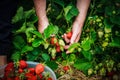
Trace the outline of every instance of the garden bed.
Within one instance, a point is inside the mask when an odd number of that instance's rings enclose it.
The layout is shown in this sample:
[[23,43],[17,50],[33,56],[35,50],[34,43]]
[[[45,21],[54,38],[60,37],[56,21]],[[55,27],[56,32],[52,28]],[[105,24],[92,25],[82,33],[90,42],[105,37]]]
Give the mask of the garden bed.
[[[37,29],[38,24],[37,26],[38,17],[36,15],[35,10],[30,4],[30,9],[26,9],[26,3],[20,5],[15,16],[13,18],[11,22],[17,26],[13,31],[13,50],[11,58],[13,61],[17,61],[21,59],[23,59],[27,61],[31,61],[42,62],[44,63],[56,72],[57,77],[61,80],[102,80],[111,80],[113,79],[110,75],[109,77],[108,74],[113,72],[116,74],[112,77],[114,77],[114,80],[119,80],[120,78],[118,78],[120,69],[120,0],[110,0],[108,3],[108,0],[91,0],[91,2],[86,19],[82,32],[80,40],[76,43],[74,43],[67,49],[72,53],[70,54],[66,54],[66,50],[64,48],[65,45],[67,45],[62,36],[65,33],[71,32],[71,30],[72,24],[74,20],[78,13],[78,11],[75,5],[75,0],[71,1],[71,3],[70,4],[68,0],[48,0],[47,5],[47,15],[50,22],[50,24],[45,30],[43,34],[39,33]],[[70,67],[70,73],[69,71],[67,72],[63,71],[63,67],[66,66],[66,65]],[[98,76],[93,76],[95,75],[100,75]],[[116,79],[116,75],[118,79]],[[54,33],[54,36],[50,36],[53,35]]]

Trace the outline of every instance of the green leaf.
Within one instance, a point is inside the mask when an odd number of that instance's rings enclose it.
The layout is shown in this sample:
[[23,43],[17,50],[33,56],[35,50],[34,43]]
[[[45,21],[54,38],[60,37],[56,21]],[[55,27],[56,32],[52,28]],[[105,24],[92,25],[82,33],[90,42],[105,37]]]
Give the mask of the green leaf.
[[48,54],[44,53],[43,52],[42,57],[45,61],[50,61],[50,56]]
[[37,60],[35,59],[39,56],[38,55],[34,55],[30,53],[28,53],[27,56],[26,56],[28,61],[32,61]]
[[87,74],[87,70],[90,68],[92,68],[92,64],[84,59],[79,59],[75,62],[74,66],[75,68],[82,71],[86,74]]
[[39,47],[44,41],[41,39],[35,39],[32,44],[33,47]]
[[90,40],[90,44],[94,43],[94,42],[96,39],[96,31],[92,29],[90,32],[91,33]]
[[16,34],[21,33],[25,33],[26,29],[26,22],[24,22],[22,26],[21,25],[20,29],[19,29],[14,33]]
[[62,56],[65,60],[67,56],[68,55],[64,52],[62,52]]
[[53,25],[49,25],[44,31],[44,34],[45,38],[49,38],[52,34],[57,34],[58,32],[58,27]]
[[64,7],[65,4],[64,4],[63,0],[53,0],[53,1],[63,7]]
[[82,53],[86,59],[89,59],[87,60],[91,61],[93,57],[92,56],[91,52],[86,51],[82,51]]
[[17,51],[16,52],[12,54],[11,59],[14,61],[19,61],[21,57],[20,53],[21,52]]
[[81,47],[84,48],[82,49],[86,51],[90,50],[91,46],[91,40],[88,38],[84,38],[86,39],[82,42]]
[[24,11],[25,18],[30,18],[34,13],[35,15],[35,10],[33,9],[31,9],[27,11]]
[[33,49],[33,47],[28,45],[27,45],[23,47],[21,53],[25,53],[29,51],[32,51]]
[[64,8],[64,14],[66,17],[69,12],[71,8],[72,10],[72,5],[68,5],[68,6]]
[[117,47],[120,48],[120,37],[116,37],[114,38],[113,38],[111,43],[109,43],[109,46],[113,47]]
[[38,56],[41,52],[42,51],[38,48],[34,48],[34,49],[31,53],[36,56]]
[[112,29],[113,25],[113,23],[112,25],[108,19],[104,19],[104,21],[105,29],[104,27],[105,33],[110,33]]
[[113,6],[109,5],[111,6],[106,6],[105,9],[105,14],[111,16],[112,16],[112,13],[114,9],[114,6]]
[[73,43],[73,45],[72,43],[68,49],[71,53],[77,48],[81,46],[80,45],[79,43]]
[[77,8],[74,6],[72,6],[72,10],[71,8],[70,12],[73,16],[77,16],[79,12]]
[[69,49],[74,48],[76,48],[80,46],[80,44],[78,43],[74,43],[70,45]]
[[69,21],[75,16],[77,16],[79,12],[78,13],[78,9],[72,4],[69,4],[68,6],[64,8],[64,15],[66,20]]
[[17,49],[21,50],[21,49],[25,44],[26,46],[26,43],[22,36],[17,35],[17,36],[14,37],[12,43],[13,41],[14,48]]
[[24,19],[24,14],[23,7],[19,7],[15,16],[13,17],[12,22],[13,23],[15,23],[23,19]]
[[70,54],[69,59],[68,57],[69,63],[71,61],[75,61],[76,59],[76,55],[74,54]]
[[27,37],[27,40],[33,36],[31,35],[33,34],[29,33],[35,30],[33,27],[30,27],[26,29],[25,33]]
[[29,31],[34,34],[38,37],[41,38],[43,38],[43,35],[39,32],[35,30],[33,31]]
[[32,15],[29,19],[30,22],[34,24],[35,23],[38,21],[38,18],[35,13],[34,15]]
[[[115,24],[120,25],[120,15],[116,15],[118,16],[114,16],[110,17],[111,22]],[[118,25],[118,27],[119,27],[119,26]]]
[[56,70],[58,68],[58,64],[54,61],[48,61],[46,62],[47,66],[49,66],[52,70]]
[[[35,24],[31,22],[27,22],[27,26],[29,27],[36,27],[33,25]],[[34,28],[34,29],[35,29],[36,28]]]

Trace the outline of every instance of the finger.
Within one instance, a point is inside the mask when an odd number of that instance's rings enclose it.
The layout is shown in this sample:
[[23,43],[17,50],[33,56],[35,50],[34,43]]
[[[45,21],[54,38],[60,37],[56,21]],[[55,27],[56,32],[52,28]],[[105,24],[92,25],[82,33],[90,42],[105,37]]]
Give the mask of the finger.
[[80,33],[75,40],[75,44],[76,43],[80,40]]
[[63,36],[63,37],[67,44],[68,43],[70,42],[70,41],[67,37],[65,33]]
[[66,45],[65,44],[64,49],[68,49],[70,45]]

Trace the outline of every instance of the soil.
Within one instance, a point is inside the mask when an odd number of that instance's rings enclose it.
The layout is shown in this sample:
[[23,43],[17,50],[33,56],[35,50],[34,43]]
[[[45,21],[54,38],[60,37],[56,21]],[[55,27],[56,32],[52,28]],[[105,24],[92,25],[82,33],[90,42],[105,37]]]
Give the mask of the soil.
[[94,76],[89,77],[84,74],[83,73],[83,72],[72,67],[71,68],[69,71],[65,72],[63,69],[62,65],[59,65],[58,69],[55,71],[56,73],[60,74],[60,75],[58,79],[59,80],[120,80],[120,72],[118,72],[118,73],[113,75],[113,76],[106,77],[102,77],[97,75],[92,75]]

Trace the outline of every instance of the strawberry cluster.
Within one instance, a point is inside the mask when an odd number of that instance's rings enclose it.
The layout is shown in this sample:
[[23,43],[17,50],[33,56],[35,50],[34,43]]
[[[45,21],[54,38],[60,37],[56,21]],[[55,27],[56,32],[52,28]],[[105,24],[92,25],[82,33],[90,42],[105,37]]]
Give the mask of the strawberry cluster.
[[[5,73],[4,74],[3,78],[0,79],[1,80],[51,80],[53,79],[49,76],[51,75],[48,75],[48,74],[46,71],[47,75],[46,77],[44,70],[44,65],[40,63],[38,64],[33,68],[28,67],[28,65],[26,61],[22,60],[18,61],[20,62],[14,63],[12,62],[8,63],[4,70]],[[44,71],[44,75],[43,73]]]

